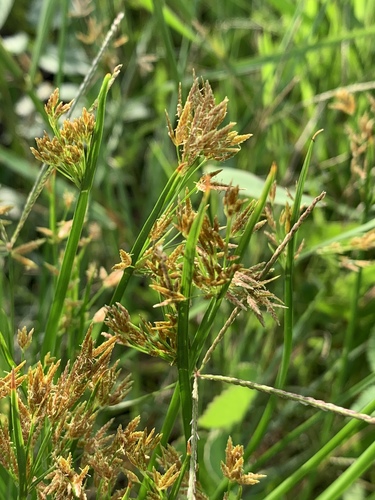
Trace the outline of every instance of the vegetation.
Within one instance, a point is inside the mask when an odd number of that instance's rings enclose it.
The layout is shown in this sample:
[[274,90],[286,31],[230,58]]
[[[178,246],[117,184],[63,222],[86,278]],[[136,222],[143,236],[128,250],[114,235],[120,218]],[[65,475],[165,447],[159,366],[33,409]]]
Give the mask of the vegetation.
[[226,498],[279,499],[375,499],[374,390],[375,371],[374,158],[373,37],[375,33],[375,4],[349,1],[187,2],[154,0],[21,1],[6,0],[0,13],[0,165],[0,279],[0,498],[28,499]]

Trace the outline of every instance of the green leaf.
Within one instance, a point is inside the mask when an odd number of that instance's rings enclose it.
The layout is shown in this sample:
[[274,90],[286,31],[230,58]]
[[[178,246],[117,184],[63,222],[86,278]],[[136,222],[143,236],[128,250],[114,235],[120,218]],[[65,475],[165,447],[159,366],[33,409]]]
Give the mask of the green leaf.
[[3,333],[0,331],[0,349],[2,353],[3,358],[7,365],[8,365],[7,368],[13,368],[17,365],[14,361],[8,348],[8,346],[5,340]]
[[21,499],[27,498],[27,473],[26,466],[27,460],[25,447],[23,438],[19,408],[17,391],[15,387],[15,379],[16,375],[14,371],[12,371],[11,407],[11,413],[13,429],[12,430],[12,438],[15,445],[18,469],[19,493],[18,498]]
[[236,424],[242,421],[252,401],[256,395],[256,392],[240,386],[235,386],[233,385],[226,389],[209,404],[206,410],[198,421],[200,426],[207,429],[220,428],[230,429]]
[[[250,172],[229,167],[224,167],[220,173],[214,178],[214,182],[221,182],[227,184],[238,185],[241,189],[239,194],[243,196],[258,199],[262,192],[265,181],[261,178]],[[274,203],[280,205],[284,206],[287,200],[290,206],[293,201],[288,194],[286,189],[278,186]],[[312,204],[313,198],[303,194],[300,206]],[[203,168],[206,173],[215,171],[219,167],[210,165]],[[294,199],[295,191],[296,190],[290,189],[289,192]]]
[[13,6],[14,0],[2,0],[1,4],[0,15],[0,28],[2,28],[5,23],[10,12]]

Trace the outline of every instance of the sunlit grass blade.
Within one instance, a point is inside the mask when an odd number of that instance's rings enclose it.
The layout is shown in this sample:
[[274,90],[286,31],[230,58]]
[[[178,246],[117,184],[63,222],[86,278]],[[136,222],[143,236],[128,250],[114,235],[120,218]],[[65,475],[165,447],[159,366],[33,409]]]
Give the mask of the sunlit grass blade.
[[[272,64],[277,65],[282,61],[286,61],[293,58],[306,57],[309,53],[322,51],[324,49],[333,48],[344,43],[362,38],[368,38],[375,35],[375,26],[368,27],[344,32],[337,36],[327,37],[311,44],[299,45],[288,50],[278,50],[269,55],[249,57],[236,60],[233,66],[237,76],[250,74],[257,71],[266,65]],[[221,69],[207,70],[206,75],[211,81],[227,79],[227,71]]]
[[[295,256],[297,235],[295,233],[288,245],[287,252],[284,285],[284,300],[286,308],[284,311],[284,338],[283,355],[280,369],[276,381],[276,387],[281,388],[284,384],[289,366],[292,347],[294,321],[293,320],[294,313],[293,292],[293,277],[295,261]],[[315,138],[319,131],[314,136],[310,142],[309,146],[302,168],[297,185],[296,195],[293,204],[292,214],[290,223],[292,228],[297,222],[300,214],[300,208],[306,179],[311,159]]]
[[[198,35],[176,16],[176,14],[167,6],[163,6],[163,15],[167,24],[177,32],[186,38],[193,42],[197,42],[199,39]],[[146,9],[152,13],[154,9],[153,0],[139,0],[138,5]]]

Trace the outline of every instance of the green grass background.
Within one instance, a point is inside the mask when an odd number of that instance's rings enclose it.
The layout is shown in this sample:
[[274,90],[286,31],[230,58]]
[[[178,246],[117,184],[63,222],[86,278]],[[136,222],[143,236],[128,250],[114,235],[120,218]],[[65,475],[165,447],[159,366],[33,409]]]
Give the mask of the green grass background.
[[[92,262],[108,271],[118,260],[118,248],[130,249],[176,164],[174,149],[167,135],[164,109],[174,116],[179,81],[186,95],[194,73],[210,81],[218,101],[229,97],[228,119],[237,122],[238,133],[253,133],[238,155],[226,163],[234,183],[240,182],[251,196],[257,197],[273,160],[278,164],[277,180],[280,186],[294,189],[312,134],[323,128],[315,143],[304,193],[313,197],[326,190],[324,205],[316,209],[301,229],[297,240],[305,239],[305,245],[294,270],[294,318],[292,358],[285,389],[359,409],[375,398],[373,387],[375,367],[375,269],[372,250],[358,253],[348,248],[346,256],[366,260],[369,264],[359,273],[341,267],[337,253],[317,254],[317,248],[338,240],[348,230],[353,237],[373,227],[373,176],[370,181],[371,200],[367,205],[350,167],[351,157],[347,126],[357,127],[358,118],[370,109],[366,93],[374,90],[375,3],[350,0],[182,1],[143,0],[75,2],[75,16],[69,1],[3,1],[0,16],[0,202],[15,205],[9,217],[11,235],[28,194],[41,168],[28,150],[48,127],[42,105],[57,85],[64,100],[73,99],[116,14],[126,13],[113,42],[104,54],[92,81],[77,107],[89,106],[97,95],[104,75],[118,63],[124,66],[108,97],[103,139],[84,234],[94,231],[98,236],[80,251],[69,296],[72,305],[61,335],[73,349],[79,344],[94,313],[111,298],[114,289],[102,289],[98,279],[89,280],[86,272]],[[371,426],[359,425],[340,436],[347,420],[283,401],[277,401],[264,438],[248,458],[253,472],[265,472],[268,478],[255,487],[244,489],[243,498],[264,499],[350,499],[375,498],[375,474],[371,449],[375,434]],[[229,434],[247,449],[269,397],[237,388],[202,383],[200,388],[199,477],[210,498],[220,498],[220,464]],[[64,242],[49,243],[27,254],[39,267],[26,271],[22,264],[8,260],[4,246],[0,247],[0,280],[1,329],[11,339],[16,328],[26,325],[36,327],[35,341],[28,354],[31,361],[38,359],[41,338],[56,284],[44,264],[57,265]],[[274,385],[281,356],[284,332],[267,317],[263,328],[251,313],[241,316],[213,356],[212,371]],[[124,367],[132,373],[135,382],[130,401],[115,415],[118,422],[140,413],[145,426],[161,429],[171,393],[159,390],[176,380],[175,369],[160,361],[118,349]],[[56,198],[48,185],[34,207],[17,241],[17,246],[40,237],[37,227],[54,227],[57,221],[71,219],[72,213],[63,203],[63,192],[78,192],[61,177],[56,178]],[[155,296],[138,278],[129,285],[125,305],[135,318],[157,319],[157,312],[151,308]],[[344,87],[354,93],[358,111],[351,118],[331,106],[337,89]],[[251,264],[267,260],[272,253],[261,234],[251,244],[248,259]],[[346,482],[336,497],[328,489],[350,466],[362,459],[366,466]],[[225,306],[217,317],[217,332],[231,311]],[[271,290],[283,299],[283,278],[274,282]],[[90,34],[89,17],[98,31],[87,39],[77,34]],[[335,448],[328,452],[324,446],[339,435]],[[194,320],[198,324],[202,313],[197,307]],[[179,440],[178,426],[171,438]],[[232,409],[225,417],[223,407]],[[283,272],[276,264],[275,275]]]

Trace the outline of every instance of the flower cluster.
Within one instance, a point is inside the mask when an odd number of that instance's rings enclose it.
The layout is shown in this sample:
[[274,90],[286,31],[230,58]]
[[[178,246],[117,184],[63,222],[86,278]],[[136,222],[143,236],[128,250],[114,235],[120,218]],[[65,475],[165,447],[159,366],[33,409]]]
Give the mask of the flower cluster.
[[179,98],[177,110],[178,123],[174,131],[167,113],[167,121],[170,138],[177,148],[181,148],[179,169],[184,171],[186,167],[192,165],[197,158],[202,155],[207,159],[213,159],[219,161],[223,161],[235,155],[240,149],[240,144],[249,138],[252,134],[239,135],[233,129],[235,123],[231,122],[219,129],[226,116],[228,99],[226,98],[216,105],[212,89],[208,81],[200,83],[198,78],[194,78],[193,84],[183,107],[182,104],[181,85],[179,91]]
[[245,473],[243,468],[244,462],[244,449],[242,445],[233,446],[231,437],[230,436],[227,443],[226,452],[226,456],[225,463],[221,461],[221,468],[224,476],[228,478],[230,481],[235,482],[241,485],[254,485],[260,482],[258,481],[266,476],[262,474]]
[[[187,195],[184,200],[177,203],[174,212],[174,217],[170,214],[157,221],[151,231],[150,246],[136,265],[136,271],[148,277],[150,281],[150,287],[159,294],[160,301],[153,306],[168,308],[163,320],[152,323],[141,320],[139,325],[134,324],[129,313],[125,307],[118,303],[107,308],[106,323],[121,343],[153,356],[157,356],[173,364],[176,358],[177,344],[178,304],[186,299],[181,290],[186,241],[197,213],[193,209],[191,200]],[[278,300],[266,287],[269,281],[260,278],[263,264],[246,268],[239,262],[235,252],[237,247],[235,240],[246,224],[254,207],[253,203],[245,204],[239,197],[239,188],[221,185],[221,189],[225,190],[224,201],[224,214],[227,220],[227,225],[220,226],[218,217],[211,218],[205,214],[199,235],[194,264],[193,283],[196,295],[206,298],[210,298],[219,294],[223,286],[228,286],[226,297],[230,302],[244,310],[251,309],[261,324],[264,324],[262,308],[266,310],[278,322],[275,307],[281,305]],[[131,263],[130,254],[120,251],[121,262],[114,267],[117,269],[126,269]],[[173,231],[177,232],[172,239],[180,238],[181,242],[172,246],[167,240],[167,235]],[[210,173],[209,180],[205,174],[198,184],[207,188],[209,184],[213,184]]]
[[86,171],[86,162],[87,164],[86,152],[90,143],[95,124],[95,117],[84,108],[80,117],[73,120],[65,120],[60,130],[58,122],[59,118],[69,110],[72,105],[72,101],[64,105],[59,100],[59,91],[57,88],[49,98],[45,108],[50,124],[55,135],[51,140],[48,134],[44,131],[44,137],[36,139],[38,149],[30,148],[35,158],[55,168],[80,188]]

